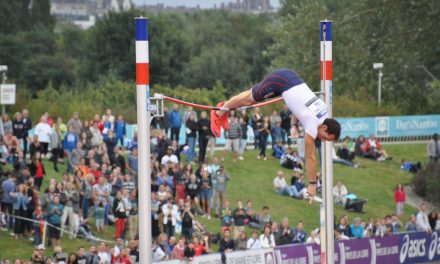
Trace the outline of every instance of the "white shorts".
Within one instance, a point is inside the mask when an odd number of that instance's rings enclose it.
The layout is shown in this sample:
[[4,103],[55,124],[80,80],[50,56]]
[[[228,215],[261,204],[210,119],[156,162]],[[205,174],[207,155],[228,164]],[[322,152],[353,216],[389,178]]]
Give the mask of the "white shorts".
[[239,152],[240,143],[240,139],[238,138],[236,139],[227,139],[225,147],[225,150],[229,150],[233,152]]

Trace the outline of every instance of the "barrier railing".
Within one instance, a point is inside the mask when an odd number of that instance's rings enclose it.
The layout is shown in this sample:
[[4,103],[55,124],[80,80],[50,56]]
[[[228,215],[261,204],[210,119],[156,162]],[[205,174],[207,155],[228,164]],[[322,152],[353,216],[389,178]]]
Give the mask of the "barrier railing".
[[[414,232],[404,233],[383,237],[376,237],[359,239],[341,240],[335,241],[335,249],[334,256],[335,264],[391,264],[400,263],[404,264],[440,262],[440,230],[436,230],[431,233],[421,232]],[[267,263],[276,264],[308,264],[321,263],[320,248],[319,244],[298,244],[294,245],[281,246],[271,249],[251,250],[226,253],[226,264],[246,263],[253,264],[263,264]],[[218,264],[222,263],[221,254],[216,253],[193,258],[191,262],[175,260],[158,262],[156,263],[177,264]]]

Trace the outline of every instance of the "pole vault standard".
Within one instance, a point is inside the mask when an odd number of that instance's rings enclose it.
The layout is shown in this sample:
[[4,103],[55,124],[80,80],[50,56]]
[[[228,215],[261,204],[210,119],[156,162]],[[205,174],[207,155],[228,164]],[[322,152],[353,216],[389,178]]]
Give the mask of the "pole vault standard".
[[136,78],[137,100],[137,123],[138,127],[137,131],[138,139],[138,161],[139,159],[138,172],[139,224],[139,243],[140,263],[152,263],[152,252],[151,247],[152,243],[151,220],[151,209],[150,158],[150,125],[151,113],[149,85],[149,56],[148,19],[141,17],[135,18],[136,36]]
[[[333,196],[332,192],[333,186],[333,162],[332,158],[333,144],[331,141],[326,141],[324,145],[321,171],[322,177],[323,202],[321,205],[320,216],[321,232],[320,230],[321,242],[321,264],[334,264],[334,219]],[[324,98],[328,108],[328,117],[332,117],[332,22],[327,20],[323,21],[320,21],[320,68],[321,90],[324,94]]]

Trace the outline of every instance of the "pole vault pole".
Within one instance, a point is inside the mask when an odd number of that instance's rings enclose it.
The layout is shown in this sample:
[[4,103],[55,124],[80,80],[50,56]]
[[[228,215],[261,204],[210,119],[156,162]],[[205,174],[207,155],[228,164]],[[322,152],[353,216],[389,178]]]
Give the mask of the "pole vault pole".
[[136,34],[136,78],[137,100],[137,117],[138,153],[138,161],[139,159],[138,174],[139,222],[139,243],[140,263],[152,263],[152,254],[151,209],[150,158],[150,128],[149,126],[151,117],[149,85],[149,56],[148,19],[141,17],[135,18]]
[[[321,263],[326,264],[334,264],[334,219],[333,196],[332,192],[333,188],[333,161],[332,159],[333,143],[327,140],[324,145],[322,168],[322,192],[323,201],[321,205],[320,215],[321,229]],[[320,21],[320,68],[321,90],[324,94],[325,101],[328,107],[328,117],[332,117],[332,21]]]

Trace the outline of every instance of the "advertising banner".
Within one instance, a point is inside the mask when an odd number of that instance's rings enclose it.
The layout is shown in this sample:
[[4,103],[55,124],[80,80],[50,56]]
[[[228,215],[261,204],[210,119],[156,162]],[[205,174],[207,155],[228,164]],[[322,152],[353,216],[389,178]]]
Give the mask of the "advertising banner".
[[417,232],[401,234],[397,235],[399,247],[399,263],[423,263],[436,261],[440,261],[440,231],[436,229],[432,234],[428,234],[425,232]]

